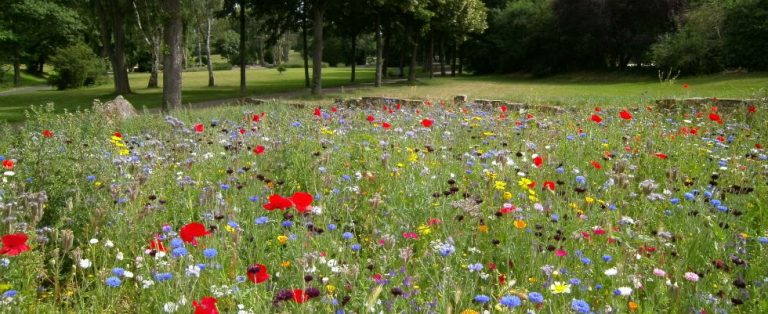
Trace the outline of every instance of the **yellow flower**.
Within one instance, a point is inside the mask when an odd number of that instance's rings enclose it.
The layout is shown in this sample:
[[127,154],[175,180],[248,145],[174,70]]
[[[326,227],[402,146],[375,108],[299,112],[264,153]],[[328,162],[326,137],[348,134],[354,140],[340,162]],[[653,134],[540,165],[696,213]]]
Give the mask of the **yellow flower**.
[[495,188],[498,190],[505,190],[506,188],[507,183],[503,181],[495,181]]
[[587,204],[591,204],[594,203],[595,199],[591,197],[587,197],[586,196],[585,201]]
[[478,228],[479,232],[483,233],[487,233],[489,231],[489,227],[486,225],[480,225]]
[[326,288],[325,286],[327,292],[329,293],[333,293],[336,289],[336,287],[335,286],[328,284],[330,285],[326,285]]
[[571,292],[571,286],[572,285],[563,283],[563,282],[556,281],[550,285],[549,290],[554,294],[561,294],[565,293],[567,294]]
[[490,131],[487,131],[482,134],[487,137],[496,135],[494,133]]
[[119,150],[119,155],[124,156],[129,155],[130,153],[130,151],[126,149],[123,149]]
[[505,193],[504,191],[503,198],[506,200],[510,200],[513,196],[511,192],[506,191]]
[[287,260],[282,262],[281,261],[280,265],[285,268],[289,267],[291,266],[291,262]]
[[419,234],[424,235],[428,235],[432,233],[430,226],[425,224],[421,224],[418,228],[417,231],[418,229]]
[[528,280],[530,283],[534,283],[538,282],[538,279],[534,277],[529,277]]
[[521,188],[526,189],[530,189],[530,186],[533,181],[527,178],[521,178],[518,182],[518,184]]
[[515,220],[513,223],[514,227],[518,229],[523,229],[527,227],[527,223],[525,221],[521,220]]
[[420,156],[416,153],[411,153],[409,156],[408,160],[412,163],[414,163],[418,161],[419,157]]
[[229,232],[230,233],[234,233],[236,230],[232,227],[230,225],[226,225],[225,227],[225,231]]
[[479,312],[471,309],[467,309],[463,310],[460,314],[479,314]]
[[285,245],[287,243],[288,239],[288,237],[284,235],[281,235],[277,237],[277,239],[281,245]]
[[102,186],[102,182],[98,181],[97,181],[93,184],[97,187],[98,187]]

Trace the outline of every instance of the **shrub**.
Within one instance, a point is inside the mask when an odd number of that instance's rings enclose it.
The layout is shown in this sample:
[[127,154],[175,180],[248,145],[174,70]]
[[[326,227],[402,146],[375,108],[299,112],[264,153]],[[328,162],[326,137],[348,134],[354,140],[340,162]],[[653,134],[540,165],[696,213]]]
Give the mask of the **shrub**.
[[93,85],[99,82],[101,77],[105,74],[105,67],[103,61],[97,57],[90,47],[80,41],[79,43],[63,48],[58,49],[54,55],[50,58],[50,62],[53,66],[55,73],[49,77],[48,83],[55,86],[60,90],[71,88],[78,88],[87,85]]
[[768,70],[768,0],[744,0],[738,2],[726,12],[722,23],[723,35],[725,39],[725,54],[729,67],[741,67],[753,70]]

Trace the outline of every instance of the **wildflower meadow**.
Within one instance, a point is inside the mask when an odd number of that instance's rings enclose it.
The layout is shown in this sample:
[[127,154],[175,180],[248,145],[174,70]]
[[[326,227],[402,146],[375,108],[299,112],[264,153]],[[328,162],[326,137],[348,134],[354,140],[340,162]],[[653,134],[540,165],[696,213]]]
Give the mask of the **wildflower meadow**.
[[768,108],[759,103],[723,108],[710,105],[669,109],[639,106],[571,109],[559,113],[503,106],[457,105],[436,100],[411,107],[391,101],[373,107],[353,108],[331,103],[307,107],[273,103],[174,112],[166,116],[148,114],[114,123],[88,111],[55,115],[37,107],[23,125],[4,126],[0,138],[1,181],[0,313],[687,313],[768,313],[768,155]]

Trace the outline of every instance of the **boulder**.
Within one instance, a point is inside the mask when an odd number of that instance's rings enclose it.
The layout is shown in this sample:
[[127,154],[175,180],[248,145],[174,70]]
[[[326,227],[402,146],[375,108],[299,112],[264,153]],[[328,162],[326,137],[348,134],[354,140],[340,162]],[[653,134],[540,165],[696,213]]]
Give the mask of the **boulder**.
[[138,113],[131,103],[126,100],[122,95],[118,95],[115,99],[102,103],[98,101],[94,102],[93,110],[104,116],[107,120],[115,122],[138,116]]

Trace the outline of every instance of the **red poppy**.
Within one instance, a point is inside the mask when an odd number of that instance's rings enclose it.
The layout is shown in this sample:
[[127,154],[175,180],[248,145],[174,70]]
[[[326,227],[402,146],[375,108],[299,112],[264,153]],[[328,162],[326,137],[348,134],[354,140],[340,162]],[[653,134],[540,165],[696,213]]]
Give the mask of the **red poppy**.
[[13,169],[15,164],[13,160],[7,159],[5,160],[3,160],[2,163],[3,168],[8,169],[6,170],[11,170]]
[[197,238],[204,236],[211,234],[202,223],[196,222],[192,222],[180,228],[179,235],[183,241],[189,243],[193,245],[198,245]]
[[163,242],[160,240],[156,238],[151,240],[148,248],[151,250],[155,250],[161,252],[166,252],[167,250],[164,246]]
[[717,136],[716,139],[720,142],[725,142],[726,140],[726,138],[722,136]]
[[122,138],[122,134],[120,132],[116,132],[112,135],[119,138]]
[[204,132],[204,125],[200,123],[198,123],[194,125],[194,129],[195,133],[200,133]]
[[655,153],[655,156],[661,159],[667,159],[667,155],[663,153],[659,152]]
[[269,203],[264,204],[263,207],[267,210],[271,210],[269,211],[276,209],[284,210],[289,208],[293,205],[290,199],[286,198],[276,194],[272,194],[274,195],[269,196]]
[[195,310],[194,314],[220,314],[216,306],[217,300],[212,297],[204,297],[199,301],[193,301],[192,304],[194,306]]
[[26,244],[27,239],[28,241],[28,236],[23,233],[19,233],[15,234],[11,234],[2,236],[2,242],[3,246],[0,249],[0,255],[16,256],[23,252],[30,250],[30,248]]
[[540,168],[543,162],[543,158],[540,156],[536,154],[535,154],[531,157],[533,157],[533,163],[535,167]]
[[502,112],[506,112],[508,108],[507,107],[506,105],[502,105],[500,108]]
[[750,105],[748,108],[748,113],[756,113],[756,106],[754,105]]
[[294,205],[297,211],[304,213],[311,208],[311,204],[313,200],[313,196],[308,193],[304,192],[296,192],[292,196],[288,198]]
[[433,120],[427,119],[423,119],[421,122],[421,124],[425,127],[431,127],[433,124]]
[[529,120],[536,118],[531,114],[530,113],[526,115],[526,119]]
[[556,187],[556,183],[552,181],[545,181],[543,185],[543,189],[547,189],[553,191],[554,191]]
[[386,122],[384,122],[383,121],[382,126],[385,129],[389,129],[391,128],[391,124]]
[[242,135],[244,135],[247,131],[246,129],[242,128],[241,128],[237,131]]
[[253,150],[254,153],[258,155],[263,154],[265,150],[265,148],[261,145],[257,145]]
[[317,116],[321,116],[321,111],[320,107],[316,107],[314,110],[314,111],[313,115]]
[[709,118],[710,120],[718,123],[719,124],[723,124],[722,118],[717,114],[713,112],[709,114]]
[[591,161],[591,165],[596,169],[600,169],[603,167],[596,161]]
[[375,119],[372,115],[368,115],[367,117],[367,121],[369,122],[373,122]]
[[620,113],[620,117],[625,120],[631,120],[633,116],[626,110],[622,110]]
[[54,132],[51,131],[46,129],[42,131],[42,135],[47,138],[50,138],[54,136]]
[[292,291],[293,293],[293,300],[297,303],[302,303],[310,299],[310,297],[301,289],[296,289]]
[[681,86],[685,89],[686,89],[690,86],[686,83],[685,83]]
[[603,120],[599,115],[595,114],[593,114],[590,119],[590,120],[595,122],[597,123],[601,123]]
[[763,148],[761,144],[757,143],[755,145],[756,150],[757,149],[761,149]]
[[333,106],[335,107],[331,107],[331,111],[332,113],[336,113],[338,111],[337,107]]
[[256,114],[253,114],[252,117],[252,121],[255,122],[259,122],[260,120],[260,116]]
[[596,112],[601,112],[601,107],[597,106],[599,107],[595,107],[594,110]]
[[397,110],[400,110],[401,108],[401,106],[398,102],[395,107],[396,107]]
[[262,264],[255,264],[248,267],[247,272],[247,276],[251,282],[258,284],[262,283],[269,279],[270,275],[267,272],[267,267]]

